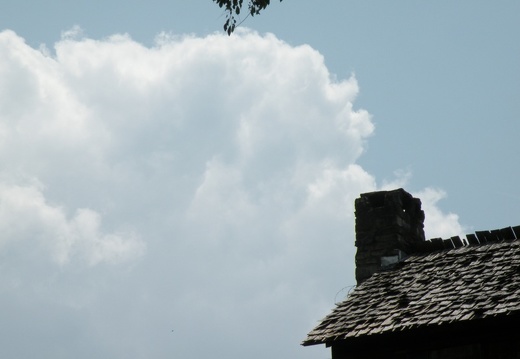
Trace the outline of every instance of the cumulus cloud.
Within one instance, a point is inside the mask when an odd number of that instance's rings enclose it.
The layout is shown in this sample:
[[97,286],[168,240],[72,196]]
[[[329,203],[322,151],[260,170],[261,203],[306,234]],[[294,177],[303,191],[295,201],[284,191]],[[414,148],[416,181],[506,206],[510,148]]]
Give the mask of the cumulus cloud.
[[428,187],[421,191],[413,194],[417,197],[421,198],[423,210],[426,212],[425,225],[425,231],[428,238],[449,238],[457,235],[464,236],[467,229],[460,224],[458,215],[450,212],[445,214],[438,206],[438,202],[447,196],[446,192],[441,189]]
[[133,234],[101,233],[100,215],[94,211],[87,208],[79,208],[70,219],[61,207],[48,204],[41,190],[36,186],[25,186],[0,184],[0,221],[1,245],[17,245],[17,242],[33,241],[33,248],[40,248],[49,252],[50,257],[59,265],[67,264],[74,255],[78,257],[89,265],[93,265],[103,262],[117,262],[137,256],[143,252],[144,246]]
[[[155,46],[145,47],[124,34],[98,40],[81,37],[76,27],[54,45],[55,54],[27,46],[22,38],[10,31],[0,32],[0,256],[16,253],[5,265],[2,304],[17,313],[30,312],[44,319],[38,308],[47,306],[52,314],[66,307],[70,315],[59,317],[57,330],[73,338],[62,350],[76,357],[198,357],[218,353],[222,357],[264,356],[311,357],[312,350],[299,351],[299,341],[333,302],[337,290],[353,282],[353,202],[359,193],[379,189],[376,179],[356,163],[374,129],[369,112],[354,107],[358,86],[355,76],[337,82],[327,69],[322,56],[309,46],[292,46],[274,37],[241,30],[231,37],[215,34],[203,38],[159,36]],[[428,189],[423,192],[426,213],[439,233],[456,228],[458,217],[437,210],[441,192]],[[11,341],[2,349],[12,357],[35,357]],[[37,273],[31,270],[34,257],[45,263]],[[19,326],[30,323],[28,316],[13,316]],[[55,352],[42,345],[40,356],[55,356]],[[19,296],[29,297],[23,305],[16,304]],[[272,354],[266,354],[264,345],[267,341]],[[91,343],[86,351],[79,343]]]

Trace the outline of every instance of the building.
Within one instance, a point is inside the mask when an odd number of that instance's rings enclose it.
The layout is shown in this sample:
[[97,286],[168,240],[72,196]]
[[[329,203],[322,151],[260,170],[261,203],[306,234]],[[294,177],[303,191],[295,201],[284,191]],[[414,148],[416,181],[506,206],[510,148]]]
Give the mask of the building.
[[303,342],[304,346],[322,344],[331,347],[332,359],[365,358],[520,358],[520,226],[470,234],[465,238],[433,239],[426,242],[423,229],[424,213],[421,209],[421,202],[402,189],[362,194],[355,202],[356,216],[356,275],[357,285],[343,301],[311,331]]

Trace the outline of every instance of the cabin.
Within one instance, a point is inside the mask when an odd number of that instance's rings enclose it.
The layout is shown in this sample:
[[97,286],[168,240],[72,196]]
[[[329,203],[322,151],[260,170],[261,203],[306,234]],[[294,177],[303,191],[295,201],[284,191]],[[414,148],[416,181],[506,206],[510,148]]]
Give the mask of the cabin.
[[456,236],[446,239],[436,238],[426,241],[423,228],[424,214],[421,208],[421,201],[402,189],[361,194],[355,202],[356,220],[356,286],[307,336],[302,345],[306,346],[323,344],[331,348],[332,359],[389,358],[409,359],[520,358],[520,341],[518,329],[520,322],[520,226],[477,232],[462,238]]

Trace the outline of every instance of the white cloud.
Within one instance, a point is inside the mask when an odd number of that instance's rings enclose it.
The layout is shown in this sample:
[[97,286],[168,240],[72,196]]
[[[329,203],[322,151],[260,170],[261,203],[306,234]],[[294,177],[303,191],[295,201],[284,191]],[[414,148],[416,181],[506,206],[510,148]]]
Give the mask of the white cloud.
[[447,196],[444,190],[429,187],[414,194],[414,196],[420,198],[422,203],[422,207],[425,212],[425,231],[428,239],[435,238],[449,238],[458,235],[465,237],[466,229],[460,224],[458,215],[453,213],[445,213],[438,207],[438,202]]
[[101,232],[100,215],[94,211],[86,208],[79,208],[73,216],[69,219],[63,208],[47,203],[40,186],[34,185],[29,186],[9,185],[0,183],[0,246],[18,246],[19,242],[30,241],[31,245],[22,244],[26,247],[36,251],[41,250],[48,251],[53,261],[61,265],[67,264],[74,256],[89,265],[93,265],[103,262],[119,262],[140,256],[143,252],[145,245],[131,233],[111,233],[105,234]]
[[[204,38],[160,36],[155,47],[148,48],[121,34],[102,40],[79,38],[77,29],[55,44],[55,57],[29,47],[13,31],[0,32],[0,231],[0,257],[17,252],[4,266],[3,305],[22,310],[16,303],[17,295],[29,298],[24,308],[37,313],[40,305],[74,308],[75,312],[60,321],[60,328],[80,327],[64,351],[91,357],[198,357],[218,353],[223,357],[269,355],[309,357],[315,351],[299,350],[299,341],[333,302],[336,291],[353,282],[353,200],[362,192],[377,190],[377,180],[356,163],[374,127],[369,113],[353,106],[359,88],[355,77],[336,82],[324,65],[323,56],[308,46],[291,46],[273,36],[239,30],[236,36],[211,35]],[[436,227],[447,220],[450,229],[456,228],[457,218],[437,211],[438,192],[427,190],[423,202]],[[76,343],[89,343],[100,351],[80,351]],[[17,349],[12,343],[3,350],[17,357]],[[271,355],[259,348],[268,341]],[[124,347],[113,337],[124,338]],[[16,323],[27,324],[29,319],[23,318]]]
[[74,25],[71,29],[64,31],[63,30],[61,34],[62,40],[72,39],[71,40],[77,39],[82,36],[84,32],[82,28],[78,25]]

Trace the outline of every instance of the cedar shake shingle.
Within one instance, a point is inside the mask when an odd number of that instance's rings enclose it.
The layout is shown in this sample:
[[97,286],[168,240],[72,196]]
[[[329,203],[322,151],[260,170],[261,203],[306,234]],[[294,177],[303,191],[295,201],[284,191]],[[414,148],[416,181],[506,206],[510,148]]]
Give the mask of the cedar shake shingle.
[[468,236],[468,245],[446,250],[412,255],[391,267],[374,274],[351,292],[303,341],[302,345],[329,344],[336,341],[362,336],[367,337],[393,332],[402,332],[431,326],[446,325],[456,322],[470,322],[498,316],[508,316],[520,314],[520,239],[516,239],[520,231],[520,226],[494,231],[477,232],[476,237],[486,244],[473,245],[475,236]]

